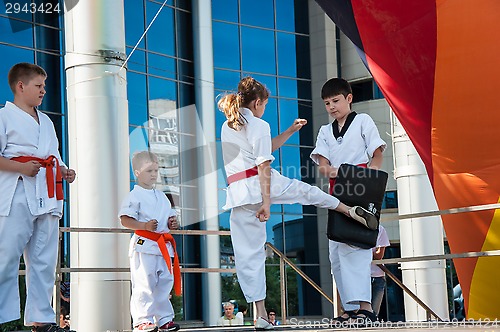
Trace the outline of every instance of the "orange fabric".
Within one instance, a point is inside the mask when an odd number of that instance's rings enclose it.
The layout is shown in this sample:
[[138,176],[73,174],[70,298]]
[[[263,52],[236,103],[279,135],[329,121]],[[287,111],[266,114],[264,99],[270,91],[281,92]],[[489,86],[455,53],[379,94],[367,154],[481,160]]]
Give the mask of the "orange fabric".
[[[182,295],[181,279],[180,266],[178,256],[176,250],[176,245],[175,241],[173,237],[170,233],[165,233],[161,234],[145,230],[136,230],[135,233],[137,235],[157,242],[163,257],[167,264],[168,268],[171,274],[173,270],[174,282],[174,290],[176,295]],[[172,266],[169,253],[166,247],[166,242],[170,242],[173,248],[174,252],[174,266],[172,271]]]
[[[12,158],[10,159],[18,162],[25,163],[31,161],[35,161],[39,162],[42,166],[46,168],[46,178],[48,193],[48,197],[50,198],[54,197],[54,191],[56,196],[57,200],[63,200],[62,174],[59,165],[59,161],[54,155],[50,155],[48,158],[44,159],[32,156],[21,156]],[[54,186],[54,179],[53,168],[56,167],[56,176],[55,189]]]
[[[431,140],[432,144],[432,160],[434,171],[434,190],[439,209],[498,203],[500,193],[500,149],[495,147],[498,140],[498,123],[500,123],[500,103],[497,78],[500,74],[498,59],[500,44],[496,38],[492,37],[492,33],[500,30],[498,15],[500,4],[495,0],[478,1],[474,0],[453,1],[437,0],[437,21],[439,36],[437,44],[434,99],[433,103]],[[493,286],[500,277],[500,272],[498,268],[482,270],[478,264],[481,258],[454,259],[468,314],[467,318],[497,318],[499,313],[497,302],[500,291]],[[499,236],[490,231],[495,222],[494,210],[441,216],[452,253],[482,251],[484,247],[499,249]],[[496,260],[486,257],[485,264],[495,264]]]
[[[333,188],[336,181],[336,178],[330,178],[329,181],[329,194],[332,195],[333,193]],[[365,163],[362,164],[358,164],[357,166],[365,168],[369,165]]]
[[236,173],[227,177],[227,180],[228,184],[247,178],[258,175],[258,169],[255,165],[255,167],[245,170],[241,172]]

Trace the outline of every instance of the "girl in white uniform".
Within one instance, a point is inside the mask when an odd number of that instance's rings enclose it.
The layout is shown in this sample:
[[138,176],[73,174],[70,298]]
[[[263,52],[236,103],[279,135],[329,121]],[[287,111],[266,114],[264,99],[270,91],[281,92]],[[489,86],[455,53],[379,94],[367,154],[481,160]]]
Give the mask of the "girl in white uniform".
[[63,196],[61,179],[72,183],[75,177],[75,172],[64,165],[58,151],[58,142],[53,124],[48,116],[36,109],[42,102],[45,92],[46,72],[39,66],[27,63],[20,63],[13,66],[9,72],[9,84],[14,94],[14,103],[7,102],[4,108],[0,109],[0,273],[0,324],[20,318],[20,304],[18,276],[20,255],[23,255],[26,266],[26,286],[27,292],[24,319],[25,325],[33,325],[32,331],[46,332],[65,331],[56,325],[56,316],[51,305],[55,278],[55,270],[57,262],[59,220],[62,215]]
[[[175,276],[176,270],[179,266],[174,242],[169,230],[178,228],[175,211],[164,193],[154,188],[158,174],[158,160],[156,155],[146,150],[133,155],[132,164],[137,183],[122,203],[119,213],[120,219],[123,226],[136,231],[130,241],[130,248],[129,252],[132,289],[130,308],[133,321],[134,331],[175,331],[179,329],[179,325],[173,322],[174,310],[170,301],[170,294],[175,282],[177,295],[180,295],[180,274]],[[174,258],[174,268],[170,259]]]
[[[321,94],[324,101],[326,110],[335,120],[333,124],[322,125],[318,134],[315,148],[311,154],[312,160],[319,165],[320,173],[330,178],[336,178],[338,167],[343,163],[358,165],[369,165],[370,168],[379,169],[382,163],[382,153],[387,144],[380,138],[377,128],[368,114],[354,114],[350,108],[353,96],[351,88],[348,82],[342,79],[335,78],[326,82],[323,86]],[[340,242],[329,240],[329,254],[332,270],[339,292],[343,308],[346,312],[336,319],[343,321],[355,316],[372,320],[376,319],[371,306],[371,291],[370,268],[372,257],[372,249],[364,249]],[[338,129],[340,136],[336,138],[333,131]]]
[[217,105],[224,113],[228,120],[222,125],[221,138],[225,170],[228,178],[227,199],[224,209],[232,209],[230,217],[231,236],[235,257],[235,262],[238,280],[248,303],[255,302],[257,319],[255,327],[259,329],[272,329],[273,325],[266,319],[267,315],[264,303],[266,295],[265,270],[265,255],[266,227],[264,222],[270,217],[270,204],[292,204],[297,203],[331,209],[350,215],[354,210],[340,202],[334,197],[325,193],[318,188],[297,180],[284,177],[269,166],[274,159],[271,153],[278,148],[295,132],[306,124],[306,120],[297,119],[291,127],[275,138],[271,139],[269,125],[262,118],[270,93],[262,84],[249,76],[240,81],[237,93],[224,96]]

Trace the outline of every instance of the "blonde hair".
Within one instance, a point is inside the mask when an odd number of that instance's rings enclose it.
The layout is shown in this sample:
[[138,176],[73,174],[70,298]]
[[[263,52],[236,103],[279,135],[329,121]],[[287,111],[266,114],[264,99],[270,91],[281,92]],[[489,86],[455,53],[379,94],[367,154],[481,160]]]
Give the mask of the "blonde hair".
[[158,157],[154,153],[147,151],[145,151],[135,152],[132,158],[132,167],[135,172],[137,170],[140,171],[144,164],[147,163],[158,163]]
[[237,131],[241,130],[247,121],[238,110],[242,107],[248,107],[252,101],[259,99],[266,100],[269,98],[270,92],[264,85],[253,78],[249,76],[242,79],[241,80],[238,85],[238,92],[227,94],[220,99],[218,103],[218,108],[223,111],[228,121],[228,126]]
[[19,81],[23,82],[24,84],[28,84],[31,79],[38,75],[42,76],[46,78],[47,74],[45,70],[41,67],[35,64],[27,63],[17,63],[9,70],[8,77],[8,82],[11,89],[15,95],[15,87]]

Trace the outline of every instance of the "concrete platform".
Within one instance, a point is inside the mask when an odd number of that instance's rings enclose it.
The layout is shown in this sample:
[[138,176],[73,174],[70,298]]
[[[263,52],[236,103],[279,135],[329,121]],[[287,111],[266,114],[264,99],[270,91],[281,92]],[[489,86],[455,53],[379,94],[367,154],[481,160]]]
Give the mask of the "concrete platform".
[[[498,320],[494,321],[463,321],[438,322],[434,321],[428,322],[379,322],[375,323],[371,326],[364,327],[353,325],[350,326],[346,325],[342,326],[334,324],[326,319],[323,321],[320,320],[316,321],[297,320],[288,325],[284,325],[276,326],[274,330],[268,330],[266,331],[292,332],[297,330],[303,332],[312,332],[317,331],[321,332],[338,331],[388,331],[397,332],[438,330],[444,332],[448,331],[459,332],[463,332],[467,331],[472,332],[483,331],[500,332],[500,323]],[[235,327],[182,327],[180,332],[214,332],[218,331],[227,332],[251,332],[255,331],[253,326],[246,325]],[[107,332],[120,332],[118,331],[104,331]],[[131,331],[122,331],[125,332],[133,332]]]
[[[316,331],[320,332],[339,331],[375,331],[408,332],[436,330],[444,332],[480,332],[500,332],[500,323],[498,320],[490,321],[461,321],[439,322],[434,321],[428,322],[379,322],[375,323],[371,326],[364,327],[353,325],[348,326],[347,324],[343,326],[331,322],[327,319],[321,320],[293,320],[287,325],[276,326],[274,330],[268,330],[266,331],[289,332],[297,331],[304,332],[312,332]],[[224,332],[251,332],[255,331],[254,327],[249,325],[230,327],[194,327],[184,326],[182,323],[180,332],[215,332],[219,331]],[[132,330],[116,331],[109,330],[104,332],[132,332]],[[31,332],[30,331],[11,331],[9,332]],[[84,331],[87,332],[100,332],[102,331]]]

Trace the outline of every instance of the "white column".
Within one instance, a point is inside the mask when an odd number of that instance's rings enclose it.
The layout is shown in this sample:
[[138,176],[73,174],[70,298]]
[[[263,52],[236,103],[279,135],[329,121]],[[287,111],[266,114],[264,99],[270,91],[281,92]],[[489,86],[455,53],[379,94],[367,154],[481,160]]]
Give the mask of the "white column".
[[[122,70],[119,75],[114,75],[123,63],[125,52],[123,0],[86,0],[80,2],[65,15],[65,61],[67,81],[70,165],[77,171],[77,178],[70,191],[71,203],[71,227],[81,227],[115,228],[120,226],[117,215],[120,203],[129,189],[128,107],[126,89],[126,71]],[[96,273],[83,272],[71,274],[71,326],[76,331],[114,331],[131,329],[129,308],[130,290],[129,273]],[[129,234],[97,233],[71,233],[71,268],[101,268],[128,267],[128,248]]]
[[[325,110],[324,103],[320,96],[320,92],[323,85],[328,79],[338,76],[337,67],[337,63],[340,59],[337,59],[336,30],[335,24],[331,20],[321,8],[315,0],[308,0],[310,41],[311,80],[312,102],[312,122],[307,126],[312,126],[314,135],[318,133],[320,127],[325,124],[332,121]],[[318,229],[318,246],[320,254],[319,257],[321,288],[333,296],[334,302],[333,306],[329,301],[322,297],[322,313],[323,317],[336,317],[340,309],[337,296],[337,290],[334,278],[331,272],[331,266],[328,255],[329,249],[329,243],[325,233],[328,217],[328,209],[317,209]],[[317,167],[313,167],[316,171],[316,185],[320,187],[326,192],[328,189],[328,179],[317,172]]]
[[[193,5],[193,24],[196,106],[202,127],[202,133],[198,133],[198,146],[202,147],[200,158],[199,180],[199,196],[202,228],[208,230],[219,230],[216,160],[215,119],[214,75],[212,33],[211,1],[201,0],[194,0]],[[202,276],[203,304],[203,319],[206,325],[213,326],[221,315],[221,278],[219,273],[207,273]],[[202,249],[202,266],[209,268],[220,268],[220,251],[219,236],[204,236],[201,241]]]
[[[400,215],[437,210],[437,204],[423,163],[408,136],[396,117],[392,116],[392,129],[394,160],[394,172],[397,183],[398,197],[398,210]],[[443,319],[449,319],[446,277],[446,260],[434,260],[425,262],[413,262],[401,264],[404,284],[409,288],[437,314]],[[444,254],[443,227],[440,216],[399,220],[401,257],[409,257]],[[423,321],[427,320],[426,312],[412,298],[405,294],[405,316],[407,321]]]

